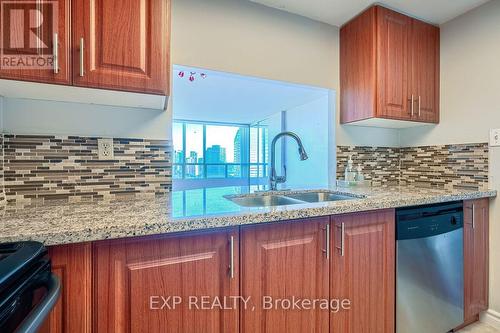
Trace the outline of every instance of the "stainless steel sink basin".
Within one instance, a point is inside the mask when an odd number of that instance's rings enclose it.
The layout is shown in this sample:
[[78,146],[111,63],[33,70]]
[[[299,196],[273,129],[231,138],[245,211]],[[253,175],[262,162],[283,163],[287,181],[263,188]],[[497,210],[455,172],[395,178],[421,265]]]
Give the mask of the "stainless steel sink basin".
[[328,192],[304,192],[306,193],[301,193],[286,195],[287,197],[307,202],[309,203],[320,202],[334,201],[347,200],[355,199],[355,197]]
[[240,206],[247,207],[259,207],[280,206],[285,205],[302,204],[306,202],[301,201],[291,198],[279,195],[259,195],[257,196],[230,197],[226,198],[231,201]]
[[354,195],[346,195],[333,192],[323,191],[316,191],[318,192],[310,191],[312,192],[289,193],[291,194],[280,192],[282,193],[264,194],[256,194],[236,196],[226,196],[227,199],[240,206],[245,207],[267,207],[289,205],[311,203],[336,201],[356,199],[358,197]]

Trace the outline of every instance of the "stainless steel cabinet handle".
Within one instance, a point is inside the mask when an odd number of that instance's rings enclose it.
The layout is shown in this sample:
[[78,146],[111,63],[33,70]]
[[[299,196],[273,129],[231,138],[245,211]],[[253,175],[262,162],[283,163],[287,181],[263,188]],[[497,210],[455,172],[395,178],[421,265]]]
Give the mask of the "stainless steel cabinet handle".
[[410,102],[411,104],[411,117],[415,116],[414,115],[414,96],[412,93]]
[[422,116],[421,115],[421,97],[419,94],[418,99],[418,117]]
[[83,77],[84,75],[84,37],[80,38],[80,73],[80,77]]
[[340,250],[340,255],[343,256],[344,256],[344,250],[345,232],[345,223],[341,223],[340,225],[336,225],[336,228],[340,228],[341,232],[341,243],[340,247],[338,246],[336,246],[336,249]]
[[53,70],[54,74],[58,74],[59,72],[58,53],[58,34],[56,33],[54,33],[53,46]]
[[230,278],[233,279],[234,279],[234,236],[231,236],[230,239],[230,267],[229,265],[230,271]]
[[326,227],[322,230],[325,230],[325,239],[326,245],[324,250],[322,251],[325,252],[326,259],[330,259],[330,224],[326,224]]

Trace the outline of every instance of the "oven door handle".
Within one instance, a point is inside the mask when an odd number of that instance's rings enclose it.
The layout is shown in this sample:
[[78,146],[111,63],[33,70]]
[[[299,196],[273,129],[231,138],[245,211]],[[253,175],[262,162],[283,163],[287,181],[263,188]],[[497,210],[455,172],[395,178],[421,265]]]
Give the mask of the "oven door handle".
[[46,250],[41,243],[30,241],[25,242],[0,244],[0,252],[11,252],[11,254],[7,256],[2,260],[0,262],[0,290],[7,289],[14,279],[16,275],[21,274],[29,268],[31,262],[46,254]]
[[60,295],[61,291],[61,284],[59,278],[52,273],[46,284],[47,288],[47,292],[43,299],[39,303],[28,315],[17,328],[15,332],[18,333],[36,333],[44,322],[47,317],[52,309],[55,305]]

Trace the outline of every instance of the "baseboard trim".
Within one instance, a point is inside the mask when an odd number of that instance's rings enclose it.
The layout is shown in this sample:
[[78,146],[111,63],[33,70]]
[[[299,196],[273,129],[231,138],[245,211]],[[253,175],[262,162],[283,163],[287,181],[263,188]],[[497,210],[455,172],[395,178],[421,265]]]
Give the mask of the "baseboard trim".
[[500,330],[500,312],[495,311],[491,309],[490,309],[480,315],[480,321],[489,325],[499,330]]

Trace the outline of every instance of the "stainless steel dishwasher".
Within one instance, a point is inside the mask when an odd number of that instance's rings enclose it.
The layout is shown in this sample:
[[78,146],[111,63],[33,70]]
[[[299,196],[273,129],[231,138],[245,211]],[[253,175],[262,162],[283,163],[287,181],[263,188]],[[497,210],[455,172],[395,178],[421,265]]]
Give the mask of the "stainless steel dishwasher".
[[464,292],[463,277],[463,206],[462,201],[442,204],[396,209],[397,264],[396,295],[396,333],[445,333],[463,323],[464,313],[463,296]]

